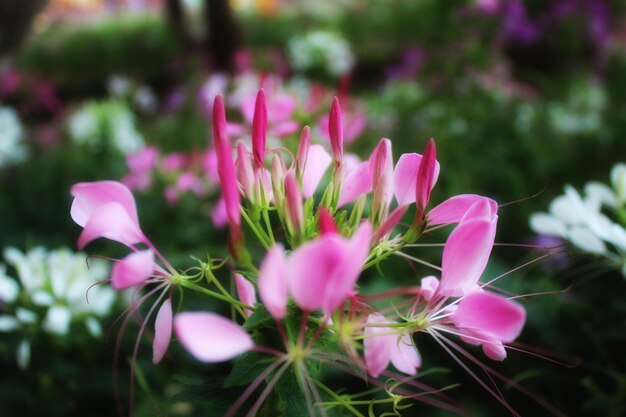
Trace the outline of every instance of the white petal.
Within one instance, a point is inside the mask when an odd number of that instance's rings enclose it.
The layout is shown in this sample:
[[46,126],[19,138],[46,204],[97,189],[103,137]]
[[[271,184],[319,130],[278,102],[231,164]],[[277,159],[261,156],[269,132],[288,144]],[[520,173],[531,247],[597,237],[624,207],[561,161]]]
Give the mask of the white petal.
[[34,324],[37,320],[37,315],[35,312],[19,307],[18,307],[15,314],[17,318],[21,323],[28,324]]
[[0,300],[5,303],[12,303],[16,300],[19,295],[20,288],[18,284],[15,280],[10,277],[6,275],[6,267],[4,264],[0,264]]
[[[576,208],[577,203],[564,194],[555,198],[551,203],[549,207],[549,212],[556,217],[563,221],[565,224],[570,225],[577,224],[581,222],[583,218],[580,208]],[[580,207],[582,206],[582,201],[579,206]]]
[[626,201],[626,163],[618,163],[612,168],[611,173],[611,180],[613,187],[617,194],[619,202],[623,202]]
[[0,332],[9,332],[14,330],[18,328],[19,324],[18,320],[14,317],[10,315],[0,315]]
[[614,224],[607,216],[601,213],[589,213],[587,220],[587,225],[592,232],[597,236],[602,239],[606,241],[610,240],[612,236],[612,233],[611,229]]
[[621,250],[626,252],[626,230],[619,225],[614,223],[611,228],[610,238],[607,240]]
[[590,182],[586,184],[584,188],[587,199],[591,199],[599,202],[603,205],[609,207],[615,207],[617,204],[617,199],[616,195],[611,188],[604,184],[599,182]]
[[69,332],[69,328],[71,319],[71,311],[67,307],[61,306],[54,306],[49,309],[45,320],[43,324],[43,329],[49,333],[58,335],[63,336]]
[[581,226],[576,226],[570,230],[569,239],[573,244],[583,251],[594,254],[604,254],[608,251],[603,241],[598,238],[592,231],[585,227]]
[[98,338],[102,336],[102,328],[100,323],[95,317],[91,316],[90,316],[86,318],[85,323],[86,326],[91,335],[95,338]]
[[567,228],[565,223],[560,218],[544,213],[536,213],[531,216],[529,221],[531,229],[538,234],[552,236],[565,237],[567,233]]
[[23,339],[19,344],[17,349],[16,356],[18,367],[22,370],[27,370],[30,360],[31,352],[31,347],[30,343],[27,339]]
[[43,290],[37,290],[31,293],[31,298],[34,304],[38,306],[49,306],[53,304],[54,302],[54,297],[49,293]]

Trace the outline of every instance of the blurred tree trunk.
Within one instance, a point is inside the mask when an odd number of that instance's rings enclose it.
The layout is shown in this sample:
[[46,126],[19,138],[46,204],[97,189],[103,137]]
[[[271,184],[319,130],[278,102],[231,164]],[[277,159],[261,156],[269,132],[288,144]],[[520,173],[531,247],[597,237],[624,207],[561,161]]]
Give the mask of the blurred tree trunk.
[[30,30],[33,20],[46,4],[48,0],[0,0],[0,55],[12,52],[18,48]]
[[184,12],[182,4],[180,0],[166,0],[165,9],[167,19],[175,37],[177,38],[182,48],[188,49],[191,45],[191,40],[187,30]]
[[235,17],[229,3],[229,0],[205,0],[205,21],[207,25],[207,40],[206,45],[214,69],[220,71],[232,71],[234,66],[233,58],[235,53],[240,46],[240,35]]

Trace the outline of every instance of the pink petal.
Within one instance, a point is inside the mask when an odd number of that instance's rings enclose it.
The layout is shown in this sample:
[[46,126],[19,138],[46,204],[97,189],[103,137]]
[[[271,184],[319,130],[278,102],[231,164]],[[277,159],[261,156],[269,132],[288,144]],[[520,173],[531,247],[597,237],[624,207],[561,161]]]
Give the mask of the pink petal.
[[524,325],[526,316],[524,308],[519,304],[502,296],[487,292],[478,292],[467,296],[459,303],[458,308],[452,316],[452,320],[457,327],[472,333],[476,332],[480,335],[484,335],[495,340],[505,342],[513,342],[519,335]]
[[78,248],[82,249],[89,243],[97,238],[102,237],[119,242],[128,246],[142,242],[145,238],[138,225],[129,215],[126,209],[120,203],[112,202],[97,207],[90,215],[78,240]]
[[[239,299],[243,303],[249,306],[254,306],[256,303],[256,293],[254,285],[249,281],[239,274],[235,273],[233,275],[235,282]],[[244,311],[249,318],[253,311],[248,309],[244,309]]]
[[495,207],[495,211],[494,211],[492,202],[495,203],[494,201],[486,198],[483,198],[474,203],[464,214],[460,222],[462,223],[474,219],[479,219],[492,220],[497,213],[497,204]]
[[420,293],[426,301],[430,301],[430,300],[436,292],[439,285],[439,281],[436,277],[432,276],[428,276],[421,279],[420,289]]
[[394,367],[399,371],[409,375],[416,375],[416,369],[421,366],[421,358],[418,353],[416,348],[413,343],[411,334],[405,334],[400,338],[393,336],[392,341],[393,343],[390,349],[390,360]]
[[458,195],[450,198],[429,211],[428,216],[428,224],[431,225],[450,224],[459,222],[468,209],[473,206],[476,202],[483,200],[487,201],[493,214],[497,213],[498,205],[494,200],[479,195],[467,194],[462,195]]
[[270,124],[274,125],[281,122],[289,120],[292,116],[295,110],[297,105],[297,100],[293,97],[288,95],[284,95],[275,96],[268,104],[269,111],[268,112],[268,120]]
[[226,134],[230,137],[235,137],[235,138],[244,136],[248,134],[248,130],[243,125],[235,123],[230,122],[226,122]]
[[372,211],[374,214],[382,212],[386,213],[393,196],[393,161],[391,140],[383,138],[375,149],[370,158],[370,162],[372,173],[373,188]]
[[[392,330],[390,328],[367,326],[372,324],[377,325],[386,324],[390,322],[380,313],[369,314],[366,322],[366,326],[364,332],[364,357],[368,373],[375,378],[379,376],[387,367],[390,361],[390,351],[391,345],[389,342],[389,334]],[[392,339],[396,336],[391,335]]]
[[334,234],[338,234],[338,230],[333,218],[328,211],[324,206],[320,206],[318,214],[319,218],[319,227],[320,235]]
[[155,335],[153,343],[153,363],[156,364],[160,362],[164,356],[168,348],[171,339],[172,329],[172,321],[173,315],[172,310],[171,301],[169,298],[165,300],[160,308],[155,321]]
[[302,193],[304,198],[309,198],[314,194],[319,184],[330,164],[332,160],[331,156],[326,151],[320,144],[312,144],[309,148],[302,178]]
[[[393,175],[394,188],[394,192],[398,205],[406,205],[416,202],[415,198],[417,176],[423,155],[416,153],[406,153],[401,155],[395,167]],[[434,180],[431,189],[438,179],[440,168],[439,163],[435,162]]]
[[483,350],[486,356],[492,360],[501,361],[507,358],[507,353],[505,348],[501,341],[495,341],[483,342]]
[[344,129],[344,140],[349,143],[353,142],[359,135],[367,125],[367,117],[365,113],[361,111],[357,111],[350,114]]
[[223,228],[227,223],[228,217],[227,219],[226,207],[225,202],[222,196],[220,196],[215,205],[211,214],[211,219],[214,225],[218,228]]
[[283,319],[286,314],[288,298],[287,281],[287,270],[284,250],[281,245],[276,245],[268,251],[261,265],[258,281],[259,293],[263,304],[273,317],[278,320]]
[[459,224],[450,235],[443,250],[442,265],[442,274],[440,290],[442,295],[457,296],[465,294],[474,290],[479,279],[487,264],[494,242],[496,230],[497,216],[493,220],[475,219]]
[[381,240],[391,233],[393,230],[402,219],[407,210],[407,206],[399,206],[390,214],[378,228],[373,238],[374,242],[377,242]]
[[113,265],[111,276],[111,284],[114,289],[119,290],[125,289],[142,283],[148,279],[153,273],[155,268],[154,253],[150,250],[144,250],[132,253],[127,256]]
[[371,227],[370,223],[364,223],[357,231],[352,239],[348,240],[339,235],[327,234],[315,240],[307,242],[294,251],[288,260],[287,269],[290,275],[288,283],[292,297],[303,310],[311,311],[321,308],[325,313],[330,314],[354,291],[354,286],[359,275],[363,264],[369,252],[371,237]]
[[199,360],[210,363],[228,360],[250,350],[254,347],[253,340],[242,327],[225,318],[214,313],[204,312],[185,312],[177,315],[174,320],[174,330],[183,347]]
[[339,207],[357,200],[362,195],[371,192],[373,187],[372,174],[370,161],[365,161],[358,164],[357,167],[347,173],[341,185],[340,196],[338,203]]
[[288,120],[272,125],[270,129],[270,133],[272,136],[281,138],[287,136],[291,135],[297,132],[300,128],[300,123],[296,121]]
[[84,227],[95,210],[100,207],[109,203],[118,203],[126,212],[128,216],[139,228],[139,224],[136,206],[134,198],[130,190],[124,185],[115,181],[96,181],[98,182],[82,183],[75,184],[71,189],[71,194],[74,198],[70,212],[72,218],[79,226]]

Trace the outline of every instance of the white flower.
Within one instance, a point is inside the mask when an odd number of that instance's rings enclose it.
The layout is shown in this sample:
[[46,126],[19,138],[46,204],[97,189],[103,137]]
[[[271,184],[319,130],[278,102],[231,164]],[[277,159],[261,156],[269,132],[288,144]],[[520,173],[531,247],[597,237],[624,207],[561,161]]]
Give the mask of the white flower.
[[[603,256],[622,271],[626,273],[626,224],[620,224],[625,222],[623,214],[624,194],[626,194],[626,164],[620,163],[613,167],[611,174],[612,189],[606,185],[598,182],[590,182],[585,185],[583,197],[570,185],[565,187],[565,193],[557,197],[550,203],[548,213],[534,213],[529,220],[530,227],[537,233],[566,239],[579,249],[590,254]],[[611,216],[616,214],[618,219],[617,223]]]
[[336,33],[325,31],[315,31],[301,36],[297,36],[291,39],[287,46],[287,52],[293,67],[298,70],[305,71],[316,68],[320,68],[326,71],[329,75],[336,76],[340,76],[350,71],[353,67],[355,62],[355,58],[348,42]]
[[158,100],[156,95],[152,89],[148,86],[142,85],[136,89],[133,100],[135,105],[140,111],[146,113],[152,113],[156,111],[158,104]]
[[0,168],[12,164],[23,161],[26,156],[26,148],[22,136],[22,127],[18,115],[12,108],[6,107],[0,107]]

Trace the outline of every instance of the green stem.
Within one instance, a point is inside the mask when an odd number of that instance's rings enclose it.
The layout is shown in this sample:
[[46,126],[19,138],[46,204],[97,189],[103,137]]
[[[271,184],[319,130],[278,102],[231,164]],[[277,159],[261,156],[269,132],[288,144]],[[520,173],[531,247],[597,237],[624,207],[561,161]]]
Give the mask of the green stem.
[[268,249],[269,251],[270,245],[267,241],[261,230],[258,229],[254,223],[250,218],[243,208],[242,208],[241,212],[243,217],[246,221],[253,232],[264,247],[267,251]]
[[353,413],[356,417],[366,417],[357,410],[348,402],[343,399],[332,390],[320,382],[314,379],[312,379],[315,385],[316,385],[337,401],[341,405]]

